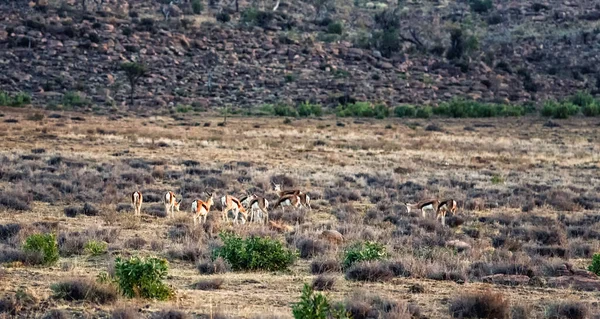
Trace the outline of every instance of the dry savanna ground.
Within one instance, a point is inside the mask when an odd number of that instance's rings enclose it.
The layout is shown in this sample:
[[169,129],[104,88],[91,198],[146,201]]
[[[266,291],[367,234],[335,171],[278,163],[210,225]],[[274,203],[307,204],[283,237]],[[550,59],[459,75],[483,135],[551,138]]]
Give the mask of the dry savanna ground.
[[[131,318],[135,317],[180,318],[163,310],[175,309],[191,317],[292,318],[291,304],[298,302],[304,283],[314,284],[333,302],[341,302],[355,318],[447,318],[453,316],[473,317],[473,303],[490,308],[488,318],[589,318],[600,312],[597,301],[600,280],[586,270],[600,246],[600,168],[600,128],[597,120],[580,118],[556,122],[554,128],[537,118],[468,120],[399,120],[303,119],[286,122],[281,118],[229,118],[225,126],[218,125],[222,118],[192,116],[181,119],[169,117],[104,117],[65,113],[45,113],[43,118],[28,109],[1,109],[0,128],[0,317],[47,318]],[[120,297],[113,302],[68,301],[54,295],[50,285],[71,279],[96,279],[97,274],[111,270],[116,256],[161,256],[170,262],[166,282],[176,290],[176,298],[166,302]],[[312,197],[312,210],[303,209],[272,213],[271,219],[292,227],[284,231],[252,223],[236,227],[219,222],[219,205],[211,211],[207,225],[193,227],[189,211],[192,199],[205,199],[204,191],[239,196],[253,191],[275,202],[271,181],[304,190]],[[275,238],[300,255],[288,271],[205,273],[212,249],[222,244],[218,233],[229,229],[243,236],[265,236]],[[61,259],[53,266],[32,266],[13,260],[27,236],[37,232],[56,232]],[[388,260],[361,264],[351,274],[339,270],[345,247],[366,240],[379,242],[387,247]],[[442,227],[433,216],[421,217],[419,213],[408,213],[402,202],[414,202],[428,197],[455,198],[459,204],[458,214],[448,217],[448,227]],[[175,219],[166,219],[160,199],[169,189],[184,200]],[[141,219],[134,218],[128,195],[138,189],[145,195]],[[319,233],[329,228],[344,234],[344,242],[338,246],[319,238]],[[84,247],[90,239],[108,243],[108,252],[92,257]]]

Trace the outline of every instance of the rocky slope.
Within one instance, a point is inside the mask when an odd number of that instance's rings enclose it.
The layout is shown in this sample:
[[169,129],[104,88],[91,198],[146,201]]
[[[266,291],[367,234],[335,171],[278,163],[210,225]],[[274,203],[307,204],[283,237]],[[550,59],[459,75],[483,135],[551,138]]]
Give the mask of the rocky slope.
[[[492,12],[480,14],[470,11],[468,4],[442,1],[424,4],[402,1],[402,28],[414,28],[429,51],[417,50],[409,43],[404,43],[403,49],[387,58],[373,48],[360,48],[356,38],[373,27],[373,17],[380,9],[370,9],[374,3],[339,3],[330,17],[345,22],[344,35],[331,42],[323,42],[325,28],[314,23],[314,6],[294,0],[283,0],[271,23],[258,27],[243,22],[240,14],[232,13],[232,21],[225,23],[215,21],[216,9],[208,9],[200,15],[194,15],[188,2],[171,6],[171,18],[165,22],[161,15],[162,4],[156,1],[105,1],[97,6],[92,1],[84,12],[80,2],[48,3],[44,0],[28,3],[21,0],[0,4],[0,83],[0,89],[9,92],[27,91],[31,94],[35,105],[60,105],[66,92],[79,92],[96,106],[119,106],[127,104],[128,82],[118,66],[124,61],[142,60],[150,69],[136,93],[136,104],[145,108],[161,108],[181,104],[192,104],[205,107],[249,107],[282,102],[293,104],[306,100],[332,106],[337,105],[342,97],[385,103],[392,106],[402,103],[433,104],[455,97],[518,103],[568,95],[580,90],[597,91],[600,81],[598,66],[600,58],[600,6],[591,1],[550,1],[540,2],[495,0]],[[449,27],[459,24],[472,35],[474,49],[457,61],[448,60],[443,53],[433,54],[433,47],[450,47]],[[396,1],[374,5],[379,8],[396,5]],[[240,2],[242,11],[251,4]]]

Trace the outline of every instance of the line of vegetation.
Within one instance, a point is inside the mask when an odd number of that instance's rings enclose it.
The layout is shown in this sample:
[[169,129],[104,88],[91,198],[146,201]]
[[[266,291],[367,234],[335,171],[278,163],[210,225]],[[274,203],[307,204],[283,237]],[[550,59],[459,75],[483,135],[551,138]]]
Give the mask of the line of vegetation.
[[0,106],[22,107],[31,103],[31,96],[28,94],[23,92],[19,92],[13,95],[3,91],[0,91]]

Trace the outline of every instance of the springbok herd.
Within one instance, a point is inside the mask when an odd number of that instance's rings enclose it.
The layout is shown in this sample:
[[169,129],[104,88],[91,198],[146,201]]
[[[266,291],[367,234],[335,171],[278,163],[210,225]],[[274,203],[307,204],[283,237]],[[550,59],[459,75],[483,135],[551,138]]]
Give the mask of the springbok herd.
[[[269,211],[269,203],[267,199],[261,196],[254,194],[250,194],[239,199],[230,195],[226,195],[221,197],[222,210],[221,215],[223,221],[229,221],[229,213],[233,213],[233,223],[237,224],[239,219],[243,225],[247,221],[267,224]],[[425,218],[427,209],[436,212],[436,220],[441,219],[442,225],[445,225],[445,218],[448,211],[454,214],[457,210],[457,202],[452,199],[446,199],[441,201],[436,199],[428,199],[414,204],[404,203],[409,214],[412,210],[421,210],[423,218]],[[296,208],[303,207],[311,209],[310,202],[310,198],[308,194],[297,189],[289,190],[282,190],[281,185],[272,183],[273,189],[279,197],[271,209],[272,212],[280,206],[284,213],[286,206]],[[209,212],[214,204],[213,193],[206,192],[207,198],[205,201],[198,199],[194,200],[191,205],[191,211],[193,215],[194,226],[198,223],[205,223]],[[163,198],[163,202],[167,217],[173,217],[175,211],[180,211],[180,206],[182,199],[178,201],[173,191],[168,191]],[[136,191],[131,194],[131,200],[135,216],[141,215],[141,207],[143,200],[143,196],[140,191]]]

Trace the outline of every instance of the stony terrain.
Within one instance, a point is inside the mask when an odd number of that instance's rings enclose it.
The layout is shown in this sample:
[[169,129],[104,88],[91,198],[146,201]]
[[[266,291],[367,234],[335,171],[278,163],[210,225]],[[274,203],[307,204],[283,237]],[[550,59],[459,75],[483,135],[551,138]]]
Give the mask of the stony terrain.
[[[80,1],[18,0],[0,3],[0,89],[11,93],[25,91],[33,95],[33,103],[38,106],[59,105],[67,92],[81,92],[95,108],[125,106],[129,86],[118,65],[123,61],[142,60],[150,69],[150,74],[144,78],[136,96],[136,104],[146,109],[161,109],[179,104],[193,104],[203,108],[228,106],[232,108],[260,106],[264,103],[296,103],[307,100],[333,107],[343,100],[339,97],[385,103],[391,107],[401,103],[432,104],[455,97],[465,97],[479,100],[518,103],[556,98],[582,90],[597,92],[599,88],[600,8],[592,0],[572,1],[559,0],[537,1],[495,0],[492,11],[482,14],[471,11],[466,1],[416,1],[370,2],[338,0],[328,12],[330,20],[343,22],[344,30],[341,36],[326,34],[327,27],[316,23],[315,5],[295,0],[283,0],[272,21],[260,26],[247,23],[229,2],[204,4],[205,10],[199,15],[193,14],[189,3],[173,4],[170,19],[165,21],[161,13],[162,4],[157,1],[106,1],[90,2],[84,12]],[[369,38],[375,27],[374,16],[384,8],[393,9],[399,4],[401,34],[406,37],[415,30],[422,48],[405,41],[400,50],[387,57],[378,50],[361,46],[361,39]],[[459,59],[448,60],[443,54],[450,46],[450,31],[453,26],[463,28],[466,53]],[[241,13],[253,4],[270,12],[274,3],[240,1]],[[215,21],[215,15],[222,11],[231,13],[231,21],[224,23]]]
[[[333,263],[333,271],[324,278],[335,283],[325,294],[333,301],[343,302],[356,318],[425,318],[449,318],[452,307],[467,307],[462,298],[472,293],[489,298],[488,305],[496,305],[505,318],[597,318],[600,278],[586,270],[600,246],[598,211],[600,207],[599,127],[596,119],[557,120],[558,127],[547,127],[542,120],[526,117],[508,123],[503,120],[364,120],[302,119],[286,124],[279,118],[230,119],[225,127],[216,125],[222,118],[194,117],[201,125],[188,126],[186,121],[163,117],[113,119],[65,112],[32,117],[30,109],[1,109],[0,139],[0,262],[10,259],[8,252],[18,250],[26,236],[40,231],[57,233],[61,259],[51,267],[24,265],[13,261],[0,264],[0,316],[11,317],[12,310],[20,308],[19,317],[74,318],[172,318],[159,310],[176,309],[194,318],[291,318],[291,305],[299,300],[303,283],[312,283],[321,264]],[[170,262],[167,283],[175,288],[176,298],[166,303],[120,297],[118,301],[99,304],[86,301],[67,301],[53,295],[49,285],[69,279],[91,279],[111,268],[115,258],[137,255],[166,257]],[[193,227],[188,211],[193,199],[202,198],[205,190],[239,195],[251,190],[274,200],[271,181],[306,190],[313,199],[313,209],[273,213],[272,218],[292,227],[287,231],[256,225],[234,227],[220,223],[218,207],[210,213],[208,225]],[[261,272],[230,272],[208,275],[199,271],[213,248],[222,245],[217,233],[229,229],[243,236],[257,235],[275,238],[301,254],[289,271]],[[406,270],[400,274],[384,274],[373,282],[357,280],[338,269],[344,248],[366,239],[384,244],[395,267]],[[449,217],[449,227],[441,227],[432,217],[422,218],[419,212],[408,214],[402,202],[412,202],[432,196],[455,198],[459,203],[459,214]],[[168,189],[184,198],[175,220],[166,220],[159,197]],[[138,189],[146,195],[141,220],[134,219],[127,195]],[[334,247],[317,236],[324,229],[339,230],[347,242]],[[93,257],[82,247],[88,239],[108,242],[108,252]],[[215,290],[195,289],[197,283],[215,280]],[[118,317],[116,309],[133,308],[129,317]],[[355,295],[361,292],[376,298]],[[378,308],[382,301],[390,307]]]

